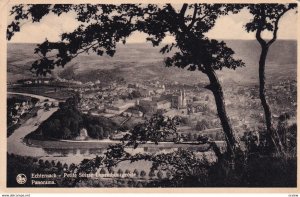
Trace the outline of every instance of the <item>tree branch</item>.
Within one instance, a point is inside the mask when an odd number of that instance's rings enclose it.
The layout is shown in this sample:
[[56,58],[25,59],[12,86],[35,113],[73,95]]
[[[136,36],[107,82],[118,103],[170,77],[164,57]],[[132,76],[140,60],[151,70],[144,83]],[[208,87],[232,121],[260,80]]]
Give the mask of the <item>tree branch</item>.
[[186,3],[184,3],[180,11],[179,15],[182,17],[184,17],[186,11],[188,7],[188,4]]
[[172,5],[168,3],[167,5],[166,3],[167,7],[165,7],[169,10],[167,11],[173,12],[171,13],[177,14]]
[[261,17],[259,26],[256,32],[256,38],[260,44],[261,46],[265,46],[266,45],[266,41],[263,39],[262,39],[261,35],[264,23],[265,23],[266,17],[264,10],[263,6],[262,8],[261,6]]
[[85,48],[82,48],[84,49],[78,52],[74,55],[73,54],[72,59],[76,57],[80,54],[86,52],[87,52],[93,47],[98,44],[100,43],[97,42],[93,44],[91,42],[90,46],[89,46]]
[[274,25],[274,27],[273,36],[271,40],[266,44],[269,46],[270,46],[276,41],[277,37],[277,33],[279,28],[278,27],[280,18],[288,11],[293,8],[288,8],[286,9],[282,12],[282,13],[278,15],[278,19],[277,17]]
[[196,20],[196,16],[197,14],[198,8],[197,4],[194,4],[194,9],[193,16],[191,22],[188,27],[188,29],[191,29],[193,26]]

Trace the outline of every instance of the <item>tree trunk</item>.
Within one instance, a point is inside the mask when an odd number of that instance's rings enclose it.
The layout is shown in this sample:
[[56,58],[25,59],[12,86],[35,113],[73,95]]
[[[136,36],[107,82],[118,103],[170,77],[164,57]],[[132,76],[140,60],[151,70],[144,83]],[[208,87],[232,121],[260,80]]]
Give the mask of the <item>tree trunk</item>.
[[225,106],[223,91],[220,83],[216,74],[214,70],[211,69],[206,73],[209,79],[210,83],[211,84],[206,87],[212,91],[214,96],[217,109],[217,112],[220,119],[223,130],[224,131],[227,145],[227,149],[228,153],[232,156],[234,156],[234,152],[236,147],[237,147],[237,142],[234,135],[233,129],[227,114]]
[[264,111],[267,129],[268,133],[271,133],[273,128],[272,122],[272,118],[271,111],[270,107],[266,99],[266,95],[265,80],[265,64],[268,51],[268,46],[261,45],[262,50],[261,53],[259,61],[259,95]]
[[266,99],[265,77],[265,66],[267,54],[268,54],[269,46],[265,44],[261,44],[261,53],[259,61],[259,96],[264,110],[266,125],[270,144],[280,153],[284,153],[284,150],[281,141],[277,132],[274,128],[273,126],[272,119],[272,115],[270,107],[268,102]]

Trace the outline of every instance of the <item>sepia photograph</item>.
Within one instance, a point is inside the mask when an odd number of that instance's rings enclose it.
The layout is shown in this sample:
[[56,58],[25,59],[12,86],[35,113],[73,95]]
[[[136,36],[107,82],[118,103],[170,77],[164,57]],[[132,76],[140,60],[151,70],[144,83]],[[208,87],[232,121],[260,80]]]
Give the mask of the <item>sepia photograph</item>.
[[298,5],[296,1],[280,1],[269,3],[119,3],[45,4],[8,3],[6,13],[6,86],[6,126],[6,153],[0,157],[5,159],[6,188],[220,188],[286,188],[297,189],[297,114],[297,49]]

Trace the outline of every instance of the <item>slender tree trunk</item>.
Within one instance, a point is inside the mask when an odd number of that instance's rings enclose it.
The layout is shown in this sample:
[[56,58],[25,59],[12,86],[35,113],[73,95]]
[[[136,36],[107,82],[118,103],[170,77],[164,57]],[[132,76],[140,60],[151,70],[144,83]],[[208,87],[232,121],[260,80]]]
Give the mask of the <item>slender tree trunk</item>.
[[259,61],[259,95],[264,111],[267,130],[267,131],[269,139],[268,139],[272,146],[280,153],[284,153],[284,148],[283,148],[281,140],[276,130],[274,129],[272,119],[272,115],[271,111],[270,106],[266,98],[265,78],[265,66],[267,54],[268,54],[269,46],[265,44],[261,44],[261,53]]
[[234,152],[236,147],[238,145],[234,135],[233,129],[227,114],[225,106],[223,90],[216,74],[214,70],[211,69],[206,73],[209,79],[210,83],[211,84],[206,87],[212,91],[214,96],[217,109],[217,112],[221,122],[222,127],[224,131],[227,145],[227,149],[228,153],[232,156],[234,156]]
[[268,132],[271,133],[273,129],[272,120],[272,116],[270,107],[266,99],[266,95],[265,80],[265,64],[268,51],[268,46],[261,45],[261,49],[262,48],[260,57],[259,62],[259,95],[264,111],[267,129]]

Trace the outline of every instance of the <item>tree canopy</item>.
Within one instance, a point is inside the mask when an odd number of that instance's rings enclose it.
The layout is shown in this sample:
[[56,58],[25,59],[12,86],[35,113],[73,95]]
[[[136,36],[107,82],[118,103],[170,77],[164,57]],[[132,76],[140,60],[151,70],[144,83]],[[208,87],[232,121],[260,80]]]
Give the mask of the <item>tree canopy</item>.
[[189,70],[199,70],[205,73],[208,66],[213,69],[221,69],[225,67],[234,69],[244,64],[240,60],[236,60],[232,57],[233,51],[224,44],[226,43],[208,39],[205,35],[214,25],[218,17],[230,13],[236,13],[243,7],[242,5],[220,4],[183,4],[179,12],[170,4],[163,5],[149,4],[123,4],[119,5],[107,4],[81,4],[77,5],[63,4],[57,4],[53,5],[49,4],[31,4],[25,5],[21,4],[13,7],[10,14],[14,16],[14,20],[8,25],[7,34],[7,39],[10,40],[14,34],[20,30],[22,22],[28,20],[33,23],[38,22],[44,17],[50,13],[60,16],[63,13],[72,12],[76,12],[76,18],[81,24],[76,30],[70,33],[63,33],[61,36],[61,41],[53,43],[47,40],[41,44],[35,49],[35,53],[40,55],[41,58],[33,63],[32,68],[39,75],[45,75],[51,71],[56,66],[64,66],[79,54],[93,52],[101,56],[105,54],[113,56],[116,50],[116,44],[119,42],[126,43],[126,39],[135,31],[144,32],[150,36],[146,39],[152,42],[153,46],[158,46],[167,35],[171,35],[175,37],[176,42],[166,45],[161,48],[162,53],[170,52],[173,48],[177,48],[181,49],[172,56],[166,59],[166,66],[174,65],[183,68],[188,67]]
[[[297,4],[250,4],[246,7],[252,15],[253,16],[252,18],[245,26],[246,31],[251,32],[256,32],[256,38],[261,45],[264,45],[269,46],[276,41],[279,27],[279,22],[283,15],[290,10],[297,8]],[[262,38],[262,32],[264,31],[268,31],[272,33],[272,37],[270,40],[266,41],[266,40]]]

